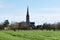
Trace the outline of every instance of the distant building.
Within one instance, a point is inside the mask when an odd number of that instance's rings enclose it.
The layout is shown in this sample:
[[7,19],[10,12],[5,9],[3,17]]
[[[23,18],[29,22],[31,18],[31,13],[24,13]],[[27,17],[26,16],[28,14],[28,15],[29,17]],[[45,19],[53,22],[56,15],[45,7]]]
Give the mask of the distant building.
[[28,26],[34,28],[35,24],[35,22],[30,22],[30,20],[29,16],[30,18],[29,13],[29,8],[27,6],[27,10],[26,21],[27,25],[30,25]]
[[35,22],[30,22],[30,17],[29,12],[29,8],[27,6],[27,11],[26,18],[26,22],[23,22],[19,23],[19,28],[21,28],[24,29],[22,28],[29,29],[33,29],[35,26]]

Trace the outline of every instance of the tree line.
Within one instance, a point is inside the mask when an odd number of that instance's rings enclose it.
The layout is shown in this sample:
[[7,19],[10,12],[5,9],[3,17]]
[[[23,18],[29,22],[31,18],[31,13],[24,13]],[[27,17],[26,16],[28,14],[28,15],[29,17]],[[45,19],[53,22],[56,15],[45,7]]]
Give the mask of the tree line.
[[33,27],[35,28],[31,27],[28,26],[28,24],[27,26],[25,22],[18,22],[20,23],[17,22],[9,24],[11,23],[7,20],[4,21],[4,22],[0,24],[0,30],[16,30],[14,29],[18,30],[22,29],[21,30],[27,29],[36,30],[40,29],[38,30],[55,30],[53,31],[58,30],[60,30],[60,23],[56,23],[52,24],[45,23],[42,25],[38,25]]
[[53,31],[57,30],[60,30],[60,23],[51,24],[45,23],[42,25],[37,25],[37,29],[44,30],[55,30]]

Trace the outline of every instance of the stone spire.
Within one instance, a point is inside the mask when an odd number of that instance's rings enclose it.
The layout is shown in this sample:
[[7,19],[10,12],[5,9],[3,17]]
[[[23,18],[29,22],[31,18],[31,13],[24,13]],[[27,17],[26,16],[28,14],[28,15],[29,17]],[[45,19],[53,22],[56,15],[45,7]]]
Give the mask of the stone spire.
[[26,22],[28,25],[30,21],[29,18],[29,7],[27,5],[27,11],[26,18]]

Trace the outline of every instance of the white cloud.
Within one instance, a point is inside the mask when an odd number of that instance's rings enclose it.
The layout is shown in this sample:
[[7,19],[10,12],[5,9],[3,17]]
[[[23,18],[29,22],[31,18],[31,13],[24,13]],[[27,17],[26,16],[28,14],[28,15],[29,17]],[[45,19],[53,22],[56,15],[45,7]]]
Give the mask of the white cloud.
[[26,18],[25,14],[26,16],[26,11],[22,10],[24,11],[20,10],[16,10],[16,12],[12,13],[1,14],[0,17],[0,21],[2,22],[7,19],[11,22],[12,21],[17,21],[18,22],[25,21],[25,16]]
[[37,13],[39,14],[31,14],[31,21],[35,21],[37,26],[37,24],[42,24],[46,22],[49,23],[53,23],[60,22],[60,14],[55,14],[51,13],[47,14],[48,13],[42,14],[41,14]]

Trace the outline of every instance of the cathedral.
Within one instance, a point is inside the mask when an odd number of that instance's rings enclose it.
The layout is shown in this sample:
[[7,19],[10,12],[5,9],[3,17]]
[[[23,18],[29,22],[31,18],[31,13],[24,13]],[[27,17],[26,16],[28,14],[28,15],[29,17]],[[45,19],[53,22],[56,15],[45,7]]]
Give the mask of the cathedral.
[[30,22],[30,20],[29,16],[30,18],[29,13],[29,8],[27,6],[27,10],[26,19],[27,26],[28,25],[33,28],[34,28],[35,24],[35,22]]
[[22,29],[33,29],[35,26],[35,22],[30,22],[30,18],[29,11],[29,7],[27,7],[27,11],[26,18],[26,22],[20,22],[19,25],[20,25],[19,28]]

